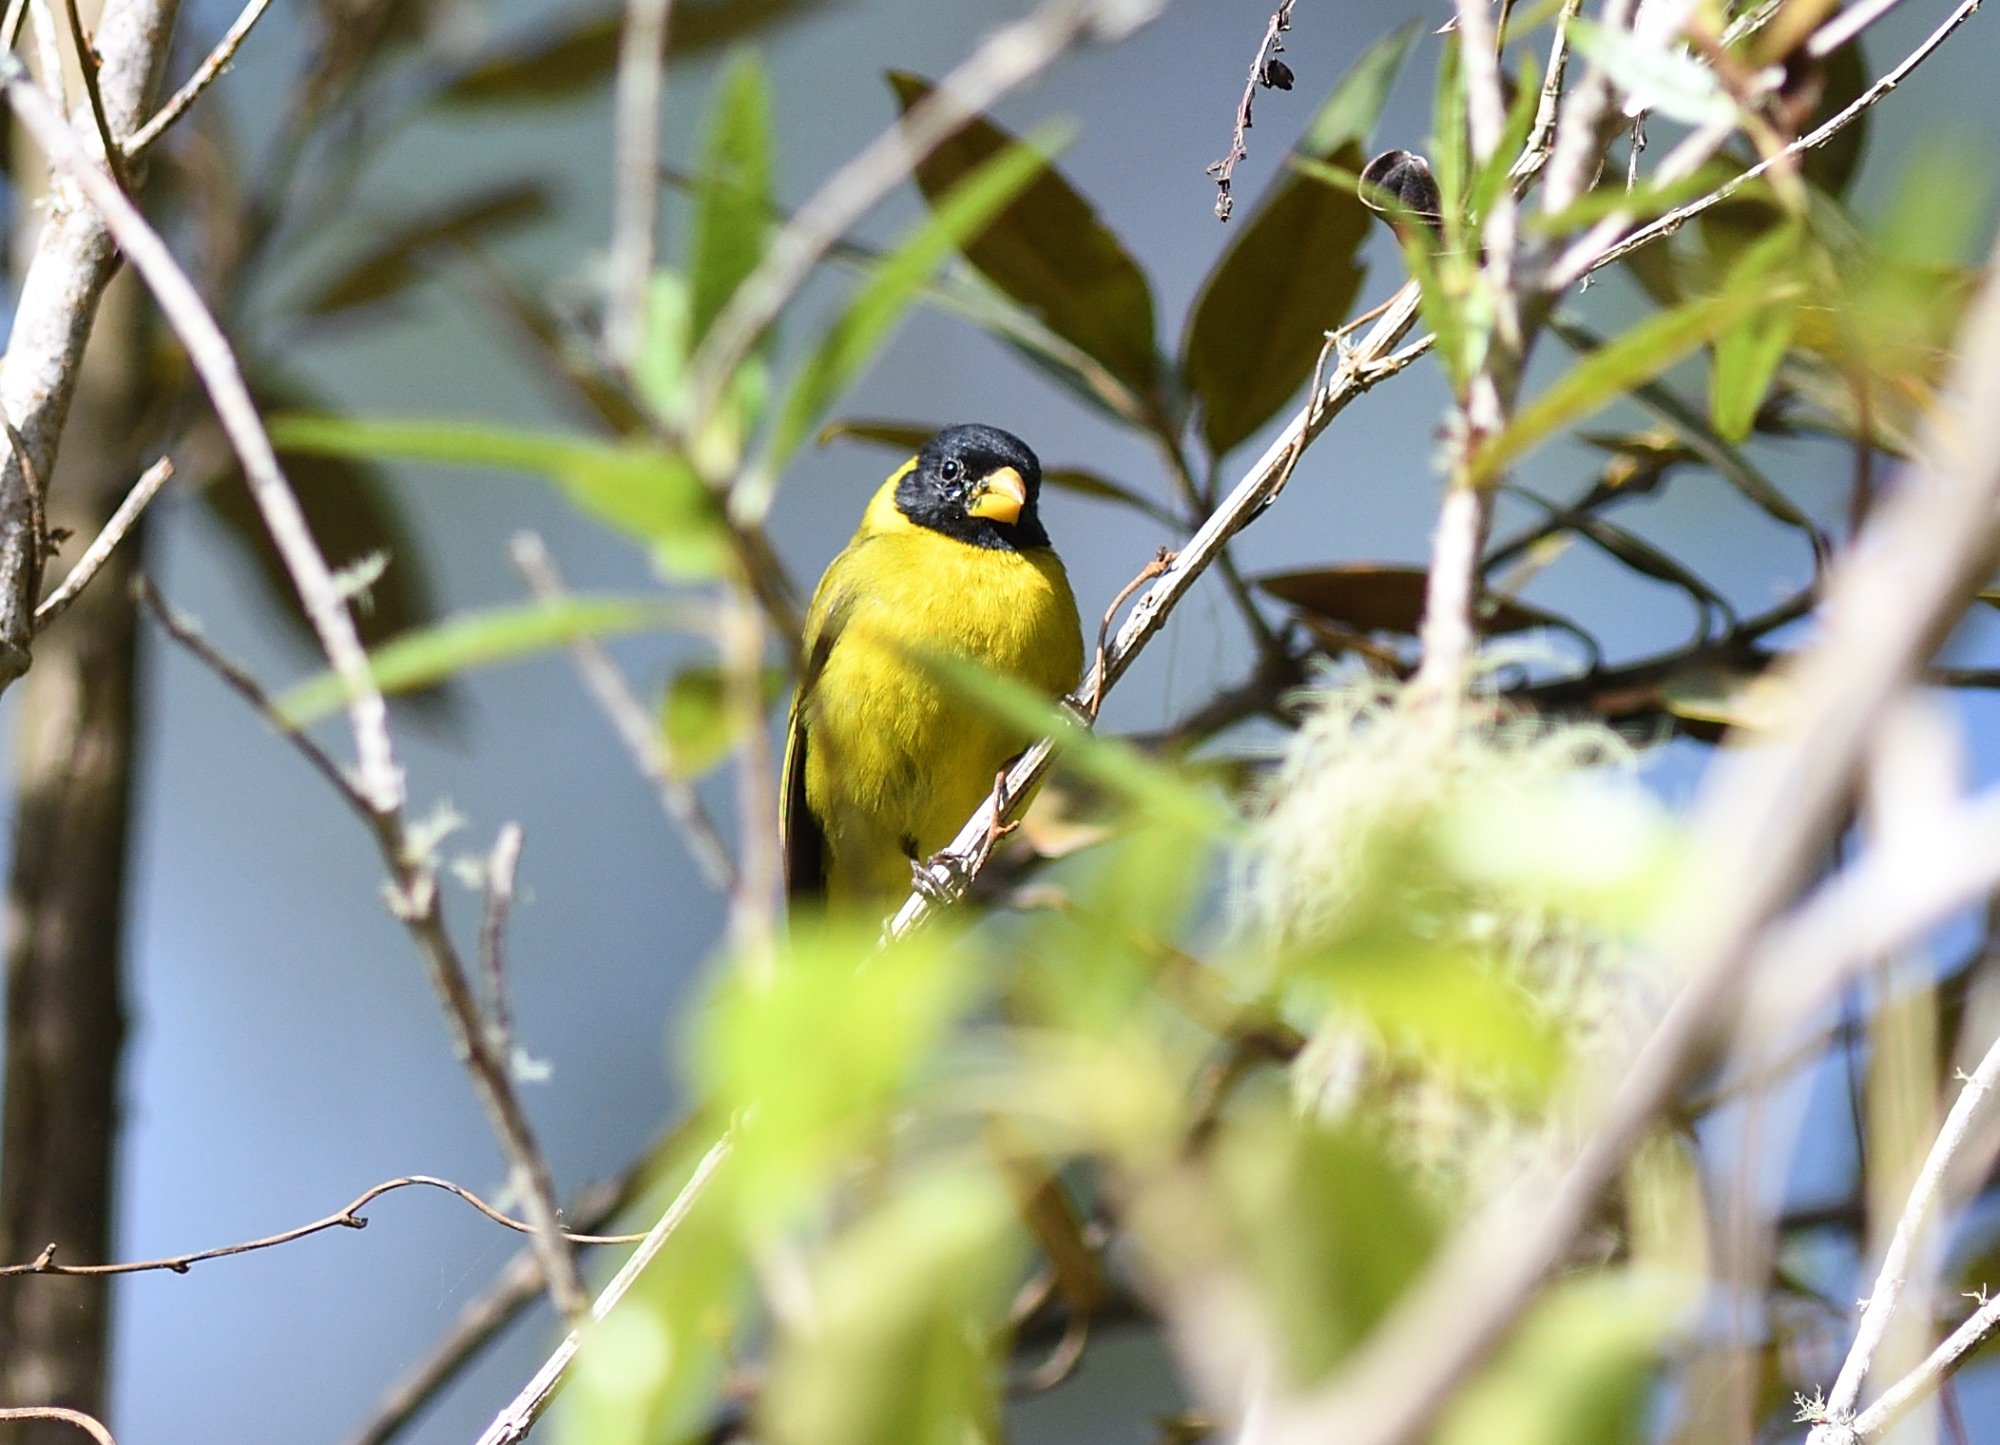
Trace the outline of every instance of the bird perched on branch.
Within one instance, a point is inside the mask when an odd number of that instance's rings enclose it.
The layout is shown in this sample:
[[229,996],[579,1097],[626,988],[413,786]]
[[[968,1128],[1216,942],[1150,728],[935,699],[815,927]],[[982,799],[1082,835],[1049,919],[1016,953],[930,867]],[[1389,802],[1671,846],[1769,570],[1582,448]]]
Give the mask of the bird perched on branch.
[[997,772],[1032,740],[950,688],[929,660],[943,654],[975,662],[1057,699],[1076,683],[1083,662],[1079,618],[1071,588],[1038,515],[1041,468],[1032,450],[1007,431],[962,424],[942,431],[888,478],[869,504],[858,532],[821,577],[806,623],[802,677],[791,708],[781,805],[788,898],[846,906],[886,906],[911,887],[913,868],[945,847],[994,786]]

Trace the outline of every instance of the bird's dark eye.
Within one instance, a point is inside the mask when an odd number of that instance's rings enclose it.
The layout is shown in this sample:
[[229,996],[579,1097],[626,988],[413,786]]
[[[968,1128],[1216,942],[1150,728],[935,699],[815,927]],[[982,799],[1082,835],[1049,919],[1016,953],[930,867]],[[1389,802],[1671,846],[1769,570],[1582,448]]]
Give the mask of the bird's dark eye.
[[947,458],[940,463],[939,472],[941,479],[947,482],[956,482],[962,479],[964,472],[964,467],[962,462],[955,458]]

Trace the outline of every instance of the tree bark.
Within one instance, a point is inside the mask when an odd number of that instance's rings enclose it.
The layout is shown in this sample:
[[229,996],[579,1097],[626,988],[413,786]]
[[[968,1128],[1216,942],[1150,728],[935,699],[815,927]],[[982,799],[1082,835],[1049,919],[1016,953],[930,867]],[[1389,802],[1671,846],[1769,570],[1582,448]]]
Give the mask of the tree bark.
[[[138,538],[128,538],[62,619],[37,639],[31,627],[47,536],[69,531],[71,558],[92,538],[138,471],[146,354],[143,296],[129,281],[109,288],[117,257],[99,218],[66,182],[37,211],[23,194],[17,216],[30,257],[0,383],[0,404],[21,438],[0,467],[0,688],[21,674],[32,641],[35,666],[22,686],[16,765],[16,811],[7,903],[4,1114],[0,1114],[0,1260],[30,1259],[52,1243],[61,1259],[88,1263],[111,1257],[125,1009],[122,948],[135,718],[136,618],[130,594]],[[109,1290],[106,1280],[32,1276],[0,1282],[0,1404],[67,1406],[103,1416],[108,1372]],[[130,132],[150,103],[174,16],[176,0],[106,0],[95,29],[105,103],[116,135]],[[71,1445],[73,1428],[57,1422],[29,1422],[0,1434],[7,1445]],[[40,156],[22,156],[14,172],[25,179],[45,173]]]

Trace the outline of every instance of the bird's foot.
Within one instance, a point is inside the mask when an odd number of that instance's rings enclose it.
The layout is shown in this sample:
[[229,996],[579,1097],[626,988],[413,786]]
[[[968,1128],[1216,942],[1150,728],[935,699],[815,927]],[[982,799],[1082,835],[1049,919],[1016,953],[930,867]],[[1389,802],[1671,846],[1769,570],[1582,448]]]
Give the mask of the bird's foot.
[[971,874],[964,861],[946,849],[923,860],[911,859],[912,888],[934,905],[949,905],[964,894],[971,882]]
[[1018,821],[1007,821],[1006,816],[1014,801],[1008,785],[1008,769],[1004,766],[996,773],[992,796],[992,814],[989,821],[986,848],[989,852],[997,843],[1017,830],[1020,825]]

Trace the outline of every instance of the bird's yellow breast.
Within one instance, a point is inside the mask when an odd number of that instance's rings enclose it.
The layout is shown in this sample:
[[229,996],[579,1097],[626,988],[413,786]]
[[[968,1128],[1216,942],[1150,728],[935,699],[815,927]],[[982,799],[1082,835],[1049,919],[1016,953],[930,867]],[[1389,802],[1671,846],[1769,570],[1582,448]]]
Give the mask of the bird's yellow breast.
[[835,900],[882,899],[908,888],[910,863],[943,848],[994,785],[996,771],[1032,740],[994,719],[943,684],[920,658],[940,653],[972,660],[1056,698],[1076,683],[1083,659],[1076,608],[1062,565],[1050,549],[1010,550],[976,547],[935,532],[885,519],[873,507],[861,533],[830,567],[814,600],[808,637],[835,628],[823,666],[801,700],[793,746],[804,745],[804,798],[826,840],[828,894]]

